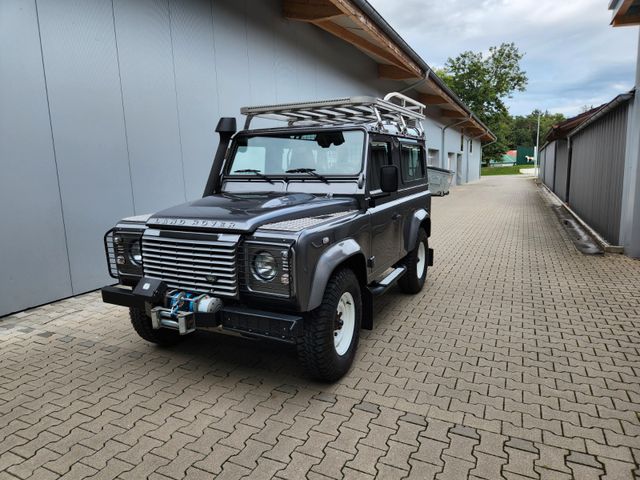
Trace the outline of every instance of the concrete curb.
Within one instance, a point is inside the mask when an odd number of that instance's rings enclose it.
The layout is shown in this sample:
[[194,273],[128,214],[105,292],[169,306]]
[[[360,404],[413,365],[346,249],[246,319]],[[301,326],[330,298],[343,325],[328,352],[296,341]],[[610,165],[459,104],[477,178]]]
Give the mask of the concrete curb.
[[612,245],[607,241],[598,233],[594,230],[575,212],[552,191],[548,186],[536,179],[536,183],[542,187],[541,192],[550,198],[552,202],[564,208],[578,223],[603,249],[606,253],[613,253],[624,254],[624,247],[619,245]]

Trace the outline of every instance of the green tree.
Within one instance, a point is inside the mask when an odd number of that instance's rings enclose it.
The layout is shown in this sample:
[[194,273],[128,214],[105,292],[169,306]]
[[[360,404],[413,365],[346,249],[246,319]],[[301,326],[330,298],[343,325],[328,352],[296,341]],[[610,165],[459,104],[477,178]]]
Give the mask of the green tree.
[[551,127],[555,124],[565,120],[565,115],[558,113],[553,115],[547,111],[543,112],[536,110],[525,116],[516,116],[511,118],[511,127],[507,143],[511,149],[521,146],[535,147],[536,139],[538,114],[540,114],[540,141],[542,145],[545,134],[549,131]]
[[449,58],[442,70],[437,73],[487,126],[498,137],[497,142],[487,147],[484,152],[486,158],[496,158],[509,148],[510,115],[504,101],[509,98],[517,91],[524,91],[528,80],[526,74],[520,67],[520,62],[524,56],[513,43],[503,43],[499,46],[491,47],[488,53],[466,51],[454,58]]

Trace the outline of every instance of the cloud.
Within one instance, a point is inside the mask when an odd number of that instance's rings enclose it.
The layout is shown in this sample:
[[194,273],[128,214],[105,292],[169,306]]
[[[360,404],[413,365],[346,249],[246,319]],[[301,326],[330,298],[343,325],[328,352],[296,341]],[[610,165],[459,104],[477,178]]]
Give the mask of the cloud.
[[606,0],[468,0],[368,0],[398,32],[433,68],[444,65],[448,57],[453,57],[465,50],[487,51],[489,47],[504,42],[514,42],[525,55],[522,65],[529,78],[528,91],[517,94],[507,101],[513,114],[525,114],[537,108],[573,115],[579,113],[583,105],[600,104],[631,88],[634,82],[638,39],[637,27],[612,28]]

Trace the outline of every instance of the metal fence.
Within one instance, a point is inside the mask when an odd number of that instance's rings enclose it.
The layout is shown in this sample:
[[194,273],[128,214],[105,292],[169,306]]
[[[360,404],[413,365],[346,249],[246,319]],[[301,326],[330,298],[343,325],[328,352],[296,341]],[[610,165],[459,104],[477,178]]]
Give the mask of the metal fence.
[[619,238],[626,137],[629,103],[624,102],[581,130],[571,137],[571,150],[570,154],[568,203],[574,211],[606,239],[613,244],[619,243]]

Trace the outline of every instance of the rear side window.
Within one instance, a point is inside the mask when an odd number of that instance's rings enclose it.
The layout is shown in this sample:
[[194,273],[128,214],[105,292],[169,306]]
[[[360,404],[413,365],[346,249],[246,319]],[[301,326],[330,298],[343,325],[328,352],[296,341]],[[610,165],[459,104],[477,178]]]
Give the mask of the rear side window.
[[391,149],[389,144],[385,142],[372,142],[370,149],[371,154],[370,169],[370,180],[369,185],[370,191],[380,190],[380,170],[382,166],[389,164],[390,154]]
[[418,145],[401,144],[401,164],[402,178],[404,183],[408,183],[422,179],[425,177],[425,170],[423,149]]

